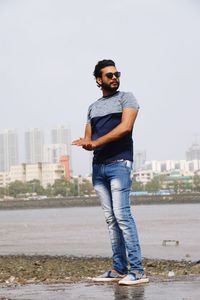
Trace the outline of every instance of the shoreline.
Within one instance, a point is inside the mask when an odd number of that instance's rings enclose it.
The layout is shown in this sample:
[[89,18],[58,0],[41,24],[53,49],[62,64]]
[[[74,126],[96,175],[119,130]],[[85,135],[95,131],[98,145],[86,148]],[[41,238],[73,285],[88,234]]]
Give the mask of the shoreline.
[[[27,209],[50,208],[75,207],[101,206],[100,201],[97,196],[93,197],[84,197],[80,196],[80,197],[53,198],[49,198],[40,200],[39,199],[31,200],[18,199],[12,200],[0,200],[0,210],[4,210]],[[155,205],[176,204],[196,204],[200,203],[200,193],[192,194],[193,193],[179,194],[160,196],[156,195],[144,196],[130,196],[131,201],[131,205],[152,205],[157,204]]]
[[[50,283],[71,283],[87,281],[91,281],[91,278],[98,275],[111,268],[112,264],[112,259],[105,257],[84,257],[62,256],[34,255],[29,256],[25,255],[0,255],[0,284],[27,284]],[[153,281],[184,280],[182,279],[191,280],[200,278],[200,261],[194,262],[182,260],[182,261],[155,259],[149,259],[143,258],[143,265],[147,276]]]

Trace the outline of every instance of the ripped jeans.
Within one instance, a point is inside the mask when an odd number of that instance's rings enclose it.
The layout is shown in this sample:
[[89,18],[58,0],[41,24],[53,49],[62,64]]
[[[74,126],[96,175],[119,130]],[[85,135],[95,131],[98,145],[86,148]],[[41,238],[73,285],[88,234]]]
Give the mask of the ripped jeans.
[[102,207],[104,212],[109,231],[113,254],[113,268],[121,274],[128,274],[128,261],[130,265],[130,272],[138,271],[143,274],[144,273],[141,260],[141,252],[137,230],[131,211],[130,202],[130,192],[132,180],[131,178],[132,166],[132,162],[125,160],[123,161],[115,162],[107,164],[93,164],[93,185],[100,198]]

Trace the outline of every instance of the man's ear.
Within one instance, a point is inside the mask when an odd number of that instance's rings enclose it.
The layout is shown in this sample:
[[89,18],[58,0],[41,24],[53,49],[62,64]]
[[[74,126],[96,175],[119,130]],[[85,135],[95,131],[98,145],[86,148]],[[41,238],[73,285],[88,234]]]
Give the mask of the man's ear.
[[101,86],[102,85],[102,81],[101,77],[97,77],[96,80],[98,86]]

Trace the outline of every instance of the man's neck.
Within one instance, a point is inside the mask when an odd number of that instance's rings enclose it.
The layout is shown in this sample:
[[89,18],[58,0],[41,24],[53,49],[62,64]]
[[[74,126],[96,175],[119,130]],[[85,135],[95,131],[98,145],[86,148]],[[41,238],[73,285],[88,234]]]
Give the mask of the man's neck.
[[102,90],[103,97],[108,97],[113,95],[117,93],[119,91],[112,91]]

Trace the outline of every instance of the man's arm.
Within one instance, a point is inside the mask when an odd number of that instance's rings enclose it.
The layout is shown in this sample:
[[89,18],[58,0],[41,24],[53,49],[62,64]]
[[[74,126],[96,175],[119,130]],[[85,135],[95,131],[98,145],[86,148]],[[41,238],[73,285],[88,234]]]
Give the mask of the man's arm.
[[90,141],[91,141],[92,132],[91,125],[90,123],[87,123],[85,127],[85,132],[84,139]]
[[91,124],[89,123],[87,123],[85,127],[85,131],[84,138],[79,138],[78,140],[74,140],[72,143],[72,145],[81,146],[86,150],[94,150],[91,147],[91,143],[92,131]]
[[[88,139],[81,139],[77,140],[72,143],[73,145],[82,146],[84,149],[89,150],[93,150],[98,147],[108,143],[112,142],[121,138],[128,133],[131,132],[138,113],[138,109],[129,108],[125,108],[123,111],[122,115],[122,119],[120,124],[112,130],[110,132],[94,141],[92,141]],[[88,129],[86,125],[87,138],[89,136],[89,132],[91,135],[91,125]],[[90,134],[90,138],[91,140],[91,136]]]
[[89,150],[90,151],[94,149],[91,149],[90,142],[91,144],[92,131],[91,124],[89,123],[87,123],[85,127],[85,131],[84,140],[90,143],[88,144],[82,144],[82,148],[86,150]]
[[123,111],[122,115],[122,119],[120,124],[108,133],[105,135],[99,138],[95,141],[93,142],[96,142],[95,147],[98,147],[108,143],[112,142],[121,138],[125,135],[132,131],[138,112],[138,110],[130,108],[125,108]]

